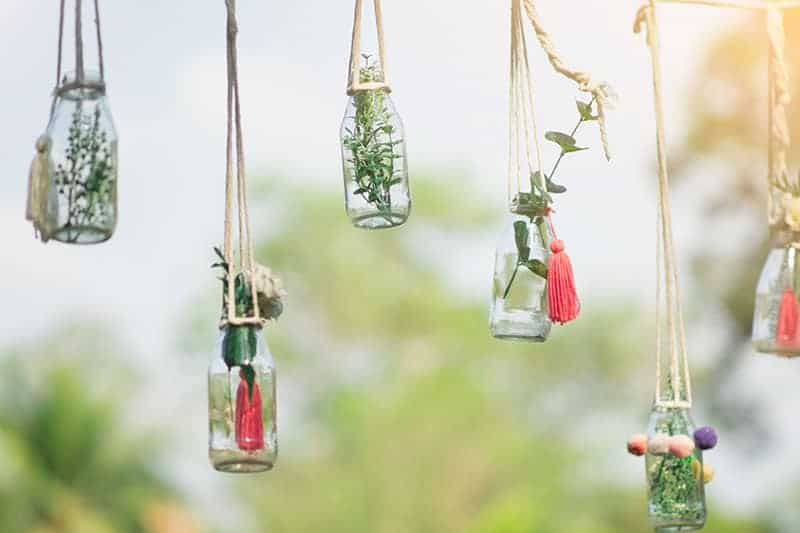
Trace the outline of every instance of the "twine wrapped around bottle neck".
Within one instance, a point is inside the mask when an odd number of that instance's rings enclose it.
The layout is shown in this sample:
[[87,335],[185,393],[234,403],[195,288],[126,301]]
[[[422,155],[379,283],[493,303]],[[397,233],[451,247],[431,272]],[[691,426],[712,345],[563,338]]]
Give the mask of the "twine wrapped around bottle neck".
[[[224,315],[221,321],[221,327],[248,325],[261,327],[264,323],[259,306],[256,287],[252,280],[256,267],[254,256],[254,247],[251,235],[246,183],[246,179],[238,72],[238,52],[237,47],[238,25],[236,14],[236,0],[225,0],[227,12],[227,121],[225,199],[225,211],[223,255],[228,266]],[[244,275],[251,293],[253,311],[251,316],[238,316],[236,309],[235,281],[239,273]],[[233,244],[233,233],[234,215],[238,221],[238,264],[235,263]],[[236,216],[234,212],[234,195],[236,199]]]
[[362,11],[362,0],[356,0],[349,63],[347,93],[349,97],[361,92],[375,90],[381,90],[391,94],[386,60],[385,39],[383,25],[383,15],[381,5],[381,0],[373,0],[377,35],[380,66],[383,77],[382,81],[362,82],[360,74],[361,64],[361,37]]

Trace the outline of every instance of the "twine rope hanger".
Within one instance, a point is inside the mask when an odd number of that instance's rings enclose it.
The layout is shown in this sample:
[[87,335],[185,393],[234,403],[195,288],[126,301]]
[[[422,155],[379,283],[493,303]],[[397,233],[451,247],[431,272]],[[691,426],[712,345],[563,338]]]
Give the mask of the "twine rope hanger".
[[[659,208],[657,230],[657,248],[656,319],[658,324],[656,338],[656,405],[667,407],[692,407],[692,393],[681,304],[675,247],[673,239],[666,150],[659,35],[655,12],[657,3],[692,4],[760,10],[765,10],[770,53],[769,62],[770,123],[769,132],[769,173],[771,180],[784,177],[787,172],[787,153],[791,143],[787,115],[787,108],[791,101],[788,72],[785,56],[785,34],[782,9],[800,6],[800,0],[789,0],[764,3],[747,0],[649,0],[648,4],[639,9],[633,30],[638,34],[645,25],[652,63],[658,161],[659,193]],[[670,352],[669,383],[672,389],[671,400],[662,400],[661,392],[662,364],[662,328],[660,316],[662,263],[666,289],[668,347]],[[681,399],[680,392],[681,376],[686,384],[686,397]],[[768,195],[771,203],[773,195]]]
[[55,87],[53,91],[53,102],[51,113],[55,110],[56,99],[67,91],[75,89],[86,88],[97,90],[103,93],[105,92],[105,72],[102,35],[99,4],[99,0],[93,0],[95,15],[96,38],[98,49],[98,63],[100,78],[100,82],[88,82],[85,77],[82,10],[83,0],[74,0],[75,4],[75,80],[68,83],[62,79],[64,36],[66,5],[66,0],[60,0],[59,9],[59,21],[56,78]]
[[602,145],[606,158],[610,161],[611,155],[607,132],[606,115],[605,110],[612,96],[607,85],[596,81],[586,72],[573,69],[567,66],[566,62],[556,49],[552,39],[545,29],[535,6],[533,0],[524,0],[525,9],[532,24],[539,43],[546,54],[551,64],[556,71],[576,83],[581,91],[591,94],[597,102],[598,110],[598,120]]
[[[657,251],[656,315],[657,322],[656,335],[656,382],[655,405],[667,408],[689,408],[692,404],[692,391],[685,337],[685,330],[680,299],[680,288],[673,235],[667,163],[659,36],[655,13],[656,0],[650,0],[649,4],[641,8],[637,14],[634,30],[637,34],[646,29],[646,41],[650,51],[653,75],[654,102],[656,125],[656,137],[659,187],[658,192]],[[671,388],[671,399],[662,399],[662,347],[663,335],[661,319],[662,288],[661,283],[662,273],[664,278],[667,316],[666,321],[667,345],[669,352],[669,384]],[[685,382],[685,397],[681,395],[681,381]]]
[[381,0],[373,0],[377,36],[380,67],[383,77],[382,81],[362,83],[360,78],[361,48],[362,0],[356,0],[349,63],[347,93],[349,97],[361,92],[375,90],[381,90],[391,94],[391,87],[388,81],[388,76],[385,47],[385,37],[383,25],[383,15],[381,5]]
[[[611,91],[607,85],[595,81],[590,74],[569,68],[565,60],[557,51],[550,35],[546,32],[532,0],[512,0],[511,21],[511,53],[509,129],[509,141],[508,198],[511,203],[517,191],[522,189],[522,155],[524,151],[529,170],[538,169],[539,186],[546,191],[541,144],[539,137],[535,109],[536,99],[528,56],[528,50],[523,23],[522,12],[523,3],[529,20],[532,24],[538,41],[555,71],[576,83],[581,91],[591,94],[598,107],[598,121],[601,140],[606,158],[610,160],[611,156],[607,133],[605,110],[612,98]],[[533,145],[536,156],[535,165],[530,146]]]
[[[236,0],[225,0],[227,11],[227,125],[224,235],[223,254],[228,265],[227,282],[226,313],[219,327],[249,325],[262,326],[264,322],[259,307],[256,287],[252,280],[256,267],[254,257],[254,247],[251,234],[246,184],[246,179],[238,72],[238,54],[237,47],[238,25],[236,14]],[[238,316],[236,312],[235,289],[235,279],[240,272],[251,280],[249,284],[252,298],[253,312],[252,316]],[[238,265],[234,264],[235,259],[233,250],[234,196],[236,197],[236,215],[238,230]]]

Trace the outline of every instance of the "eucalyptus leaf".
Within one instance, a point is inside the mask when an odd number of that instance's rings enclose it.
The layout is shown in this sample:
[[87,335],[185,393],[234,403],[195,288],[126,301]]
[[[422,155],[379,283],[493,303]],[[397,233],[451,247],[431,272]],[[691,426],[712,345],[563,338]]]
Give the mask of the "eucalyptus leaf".
[[529,257],[530,249],[528,246],[529,234],[528,224],[524,221],[516,221],[514,223],[515,241],[520,259],[525,255],[525,260]]
[[545,139],[552,142],[557,144],[564,150],[567,148],[575,146],[577,142],[573,136],[560,132],[550,131],[545,134]]
[[599,116],[593,115],[591,102],[589,103],[578,100],[576,103],[578,111],[580,115],[582,121],[593,121],[598,120]]
[[547,192],[555,194],[561,194],[566,192],[567,188],[563,185],[557,184],[549,180],[547,182]]
[[547,278],[549,268],[540,260],[536,259],[526,260],[523,264],[533,273],[545,279]]

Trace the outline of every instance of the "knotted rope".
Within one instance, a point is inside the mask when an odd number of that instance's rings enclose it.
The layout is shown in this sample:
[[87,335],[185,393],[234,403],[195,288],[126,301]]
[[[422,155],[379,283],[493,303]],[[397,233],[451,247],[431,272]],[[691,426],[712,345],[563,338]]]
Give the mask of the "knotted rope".
[[383,16],[381,6],[381,0],[374,0],[374,7],[380,66],[380,70],[383,76],[382,80],[365,83],[361,82],[360,74],[361,62],[361,34],[362,12],[362,0],[356,0],[349,63],[347,94],[351,96],[360,92],[372,90],[382,90],[390,94],[391,90],[388,78],[385,48],[385,39],[383,25]]
[[569,68],[565,61],[557,51],[551,38],[542,25],[538,12],[532,0],[524,0],[525,9],[534,29],[539,42],[554,69],[559,73],[575,82],[581,91],[591,94],[598,104],[598,120],[602,145],[606,157],[609,161],[611,157],[607,132],[606,117],[606,108],[612,96],[607,84],[601,83],[594,80],[591,75],[585,72]]
[[[538,170],[539,185],[544,192],[546,186],[541,147],[535,110],[535,95],[528,57],[528,50],[522,15],[523,2],[528,17],[532,24],[539,43],[556,72],[576,82],[580,90],[591,94],[598,105],[598,120],[602,145],[606,158],[611,159],[606,126],[606,108],[612,96],[610,89],[606,84],[596,82],[588,73],[567,68],[566,62],[556,50],[551,38],[545,30],[532,0],[512,0],[511,21],[511,61],[510,84],[508,194],[509,202],[512,203],[517,192],[523,190],[523,154],[531,172]],[[532,155],[535,151],[535,162]]]
[[[220,327],[246,325],[262,326],[264,322],[259,307],[255,283],[249,282],[253,306],[253,316],[238,316],[236,311],[235,288],[235,279],[240,272],[251,281],[256,268],[254,257],[254,248],[251,236],[246,185],[246,180],[238,73],[238,52],[237,47],[238,25],[236,14],[236,0],[225,0],[227,11],[227,119],[225,207],[224,236],[223,254],[228,265],[227,282],[226,313]],[[233,244],[234,194],[236,198],[236,214],[238,223],[239,261],[235,266]],[[234,184],[234,156],[235,160],[235,187]]]
[[[692,392],[681,305],[677,263],[673,236],[666,148],[659,37],[655,11],[656,0],[650,0],[650,4],[641,8],[637,14],[634,30],[637,34],[645,28],[652,62],[659,188],[658,193],[657,252],[656,315],[657,324],[656,343],[656,385],[655,402],[658,406],[670,408],[683,407],[687,408],[692,406]],[[667,345],[669,352],[669,396],[662,396],[662,330],[661,315],[662,293],[662,274],[664,279],[667,314],[666,321]],[[681,382],[685,382],[685,390],[681,386]]]

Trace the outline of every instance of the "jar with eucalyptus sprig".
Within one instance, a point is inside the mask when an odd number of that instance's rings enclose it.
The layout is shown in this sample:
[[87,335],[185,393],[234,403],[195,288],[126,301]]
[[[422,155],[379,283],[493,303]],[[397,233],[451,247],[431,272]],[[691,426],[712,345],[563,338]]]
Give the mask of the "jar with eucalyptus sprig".
[[351,91],[340,133],[342,154],[346,210],[353,224],[361,229],[379,229],[395,227],[404,223],[410,214],[411,204],[405,134],[403,123],[394,105],[379,62],[368,55],[363,55],[359,74],[362,87]]
[[800,303],[798,299],[800,288],[800,257],[797,252],[800,247],[800,178],[796,181],[790,180],[785,176],[778,180],[770,180],[770,236],[771,248],[761,273],[757,286],[752,335],[753,345],[758,352],[790,357],[800,356]]
[[514,189],[510,199],[509,212],[496,249],[494,269],[492,299],[490,311],[490,329],[494,338],[542,342],[547,339],[554,321],[564,322],[573,319],[577,311],[565,319],[561,313],[554,315],[549,303],[551,295],[548,287],[552,255],[563,252],[563,244],[556,239],[549,219],[553,203],[553,195],[566,193],[567,188],[554,180],[566,156],[588,149],[578,145],[575,137],[581,126],[598,118],[594,111],[595,99],[588,102],[577,101],[578,118],[577,123],[569,133],[550,131],[545,134],[545,139],[557,146],[558,154],[548,173],[533,170],[524,182],[517,181],[511,184]]
[[[276,371],[272,356],[265,341],[261,324],[234,325],[227,321],[228,276],[230,268],[221,251],[216,249],[220,261],[213,266],[223,270],[223,309],[220,336],[209,367],[208,381],[209,393],[209,456],[214,468],[220,471],[234,473],[260,472],[272,469],[277,459]],[[239,273],[234,276],[235,307],[237,316],[253,316],[254,310],[253,292],[255,292],[261,317],[267,322],[279,318],[283,309],[282,299],[285,294],[280,280],[267,267],[257,266],[254,275]]]

